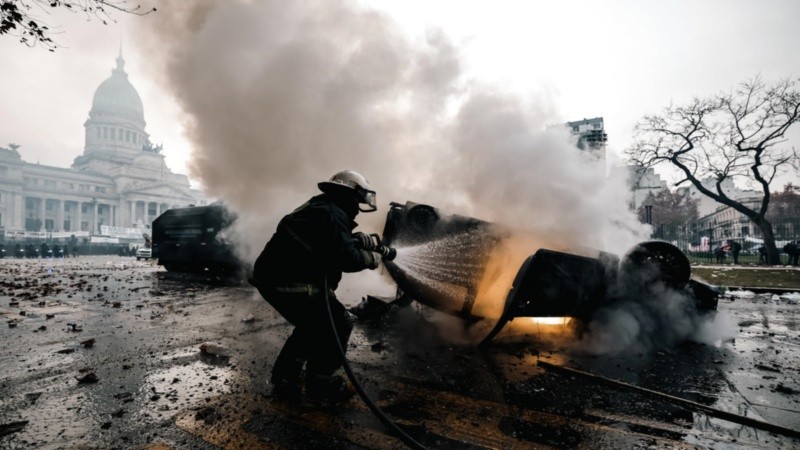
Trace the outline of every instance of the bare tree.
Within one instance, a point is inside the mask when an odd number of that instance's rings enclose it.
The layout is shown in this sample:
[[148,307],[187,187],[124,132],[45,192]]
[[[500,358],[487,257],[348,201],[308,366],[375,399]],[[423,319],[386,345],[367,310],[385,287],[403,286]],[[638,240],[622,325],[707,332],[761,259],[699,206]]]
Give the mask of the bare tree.
[[54,30],[40,18],[54,9],[61,9],[86,15],[87,19],[95,18],[106,24],[110,21],[114,21],[111,15],[114,11],[138,15],[144,15],[154,12],[156,8],[143,9],[140,4],[130,4],[128,0],[0,0],[0,35],[7,34],[17,36],[23,44],[33,47],[38,44],[53,52],[58,46],[53,38]]
[[[787,144],[786,132],[800,120],[800,93],[797,88],[799,80],[786,79],[768,85],[758,76],[742,83],[730,92],[704,98],[696,98],[684,106],[668,106],[661,114],[646,116],[635,126],[635,144],[626,151],[626,156],[634,163],[649,167],[665,164],[677,168],[683,178],[677,184],[689,182],[700,192],[720,203],[728,206],[748,217],[763,233],[769,264],[780,264],[771,222],[767,218],[771,196],[771,184],[777,175],[793,168],[797,170],[799,160],[797,150]],[[742,181],[762,192],[760,201],[749,206],[729,196],[722,188],[724,180]],[[714,186],[704,185],[705,180],[713,180]]]

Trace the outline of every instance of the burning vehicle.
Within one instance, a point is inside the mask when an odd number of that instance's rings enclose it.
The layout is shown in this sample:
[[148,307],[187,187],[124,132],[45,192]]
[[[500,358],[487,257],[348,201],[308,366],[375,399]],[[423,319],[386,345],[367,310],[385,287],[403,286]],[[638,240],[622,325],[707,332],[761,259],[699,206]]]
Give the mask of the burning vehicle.
[[[650,241],[637,244],[622,257],[592,248],[564,248],[535,236],[490,222],[466,216],[447,214],[430,205],[408,202],[404,204],[391,203],[383,233],[383,244],[396,250],[396,258],[383,261],[388,272],[397,285],[397,303],[403,305],[412,301],[461,318],[468,323],[491,321],[495,324],[481,343],[487,343],[515,318],[532,318],[543,324],[570,324],[578,333],[602,308],[626,301],[636,301],[648,295],[648,287],[658,284],[690,300],[683,308],[692,308],[691,315],[700,315],[716,310],[719,293],[713,286],[692,279],[689,261],[680,249],[666,242]],[[242,266],[222,232],[235,221],[235,217],[220,202],[209,206],[170,209],[153,222],[152,256],[170,272],[210,272],[227,276],[241,271]],[[359,316],[380,315],[387,303],[369,295],[367,301],[352,311]]]
[[385,263],[388,272],[398,285],[398,297],[408,296],[422,304],[460,317],[470,323],[485,319],[495,320],[496,324],[482,342],[487,343],[510,321],[518,317],[544,318],[557,322],[568,317],[579,328],[590,321],[597,311],[616,302],[629,301],[647,293],[647,289],[657,283],[692,300],[685,306],[701,313],[716,310],[719,293],[713,286],[691,279],[690,262],[678,248],[666,242],[656,241],[643,242],[635,246],[621,260],[617,255],[592,249],[562,249],[524,233],[470,217],[444,214],[432,206],[409,202],[405,204],[391,203],[384,231],[384,243],[397,249],[397,259]]
[[235,217],[222,203],[215,203],[207,206],[169,209],[154,220],[152,227],[152,257],[158,259],[158,264],[163,265],[167,271],[194,273],[208,271],[215,274],[226,275],[237,272],[241,265],[231,246],[220,233],[234,223]]

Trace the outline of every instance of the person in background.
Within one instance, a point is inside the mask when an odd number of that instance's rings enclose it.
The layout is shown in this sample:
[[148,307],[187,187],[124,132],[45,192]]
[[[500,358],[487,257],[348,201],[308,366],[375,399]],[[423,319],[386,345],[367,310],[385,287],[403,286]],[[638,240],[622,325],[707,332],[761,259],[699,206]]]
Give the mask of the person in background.
[[713,251],[717,263],[724,263],[725,255],[725,249],[720,245]]
[[731,256],[732,254],[734,264],[739,264],[738,259],[738,257],[742,249],[742,248],[741,244],[736,241],[730,240],[728,240],[728,246],[730,250]]
[[795,266],[798,265],[798,259],[800,259],[800,241],[795,241],[793,242],[791,241],[785,245],[783,249],[787,254],[788,256],[787,264]]

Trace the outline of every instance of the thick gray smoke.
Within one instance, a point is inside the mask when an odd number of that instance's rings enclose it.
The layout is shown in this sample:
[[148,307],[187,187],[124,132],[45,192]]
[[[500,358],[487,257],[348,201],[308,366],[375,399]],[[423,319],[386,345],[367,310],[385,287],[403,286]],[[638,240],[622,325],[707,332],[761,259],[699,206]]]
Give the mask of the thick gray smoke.
[[727,314],[702,312],[697,310],[694,299],[687,290],[670,287],[662,283],[643,286],[634,284],[621,287],[628,291],[621,294],[622,299],[611,306],[599,310],[589,324],[583,337],[574,343],[573,348],[576,352],[596,355],[645,352],[655,349],[669,347],[688,340],[713,345],[736,336],[735,325]]
[[608,183],[602,165],[585,160],[561,127],[547,129],[547,125],[562,123],[546,100],[529,103],[500,89],[465,80],[458,48],[442,32],[434,30],[417,40],[405,36],[389,17],[343,0],[312,2],[257,1],[223,2],[168,2],[160,7],[155,23],[144,44],[155,62],[153,66],[171,88],[188,117],[186,125],[195,149],[190,169],[211,196],[223,199],[241,215],[237,231],[245,259],[253,259],[270,235],[280,217],[316,193],[316,183],[347,167],[364,173],[379,193],[380,212],[358,217],[368,231],[380,231],[389,201],[413,200],[531,230],[557,241],[591,245],[621,252],[642,238],[643,230],[627,210],[625,188]]
[[[346,0],[329,0],[316,2],[250,1],[173,1],[161,3],[150,33],[141,44],[153,60],[154,76],[162,76],[186,114],[186,128],[194,147],[190,169],[211,197],[224,199],[240,216],[233,234],[244,260],[253,261],[283,216],[317,192],[316,183],[347,167],[365,174],[378,192],[379,212],[358,217],[365,231],[380,232],[389,201],[418,201],[452,211],[522,228],[562,247],[589,246],[621,254],[649,234],[627,209],[627,187],[606,179],[604,164],[585,157],[571,141],[563,123],[544,93],[534,102],[466,77],[459,48],[441,31],[432,30],[423,38],[408,38],[389,17]],[[374,271],[343,282],[339,297],[357,299],[366,293],[391,294],[391,286]]]

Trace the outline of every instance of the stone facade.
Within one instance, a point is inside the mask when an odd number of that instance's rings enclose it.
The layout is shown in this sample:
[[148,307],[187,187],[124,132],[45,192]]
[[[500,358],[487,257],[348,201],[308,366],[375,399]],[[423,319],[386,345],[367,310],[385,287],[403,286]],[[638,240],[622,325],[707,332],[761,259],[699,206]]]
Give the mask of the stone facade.
[[149,229],[151,222],[162,212],[169,208],[207,204],[203,194],[191,188],[186,175],[173,173],[165,164],[160,146],[153,145],[146,133],[142,102],[124,70],[124,61],[120,55],[110,77],[97,88],[85,126],[85,146],[83,154],[75,158],[71,169],[29,163],[22,160],[16,145],[12,144],[7,148],[0,147],[0,229],[13,232],[85,232],[99,235],[101,226]]

